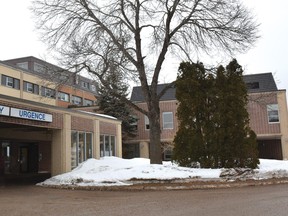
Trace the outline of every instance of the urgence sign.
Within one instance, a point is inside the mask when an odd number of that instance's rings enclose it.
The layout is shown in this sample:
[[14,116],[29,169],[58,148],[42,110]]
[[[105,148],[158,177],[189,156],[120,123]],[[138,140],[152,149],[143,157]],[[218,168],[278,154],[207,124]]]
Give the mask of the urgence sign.
[[0,104],[0,115],[9,116],[10,112],[10,107],[2,106]]
[[14,108],[10,107],[2,106],[0,104],[0,115],[10,116],[13,117],[25,119],[40,121],[48,122],[52,122],[52,115],[50,114],[39,112],[27,110]]

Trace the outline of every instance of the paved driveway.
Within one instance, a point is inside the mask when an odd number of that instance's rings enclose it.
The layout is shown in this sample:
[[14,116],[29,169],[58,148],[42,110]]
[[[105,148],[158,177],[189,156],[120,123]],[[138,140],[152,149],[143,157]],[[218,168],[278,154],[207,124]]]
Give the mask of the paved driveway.
[[266,216],[286,216],[288,211],[288,184],[278,185],[250,187],[223,189],[190,190],[168,191],[87,191],[56,189],[43,188],[34,186],[0,186],[0,215],[6,216],[23,215],[31,216],[35,215],[39,216],[44,215],[59,215],[63,216],[68,215],[77,215],[81,216],[88,215],[107,215],[111,216],[116,215],[158,216],[161,215],[170,216],[193,215],[198,216],[213,215],[226,216],[247,215],[252,216],[257,215]]

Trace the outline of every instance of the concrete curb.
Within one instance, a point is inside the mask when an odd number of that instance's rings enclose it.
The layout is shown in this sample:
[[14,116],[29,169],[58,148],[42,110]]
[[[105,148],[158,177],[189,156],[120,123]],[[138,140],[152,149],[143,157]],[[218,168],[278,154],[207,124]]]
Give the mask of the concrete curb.
[[276,179],[272,179],[258,180],[251,180],[251,179],[243,181],[233,181],[213,180],[215,181],[207,180],[190,180],[188,179],[180,181],[179,180],[163,181],[156,182],[156,181],[150,182],[152,181],[140,181],[143,183],[136,183],[132,185],[126,186],[89,186],[67,185],[55,186],[45,185],[41,185],[41,187],[60,189],[81,190],[109,191],[154,191],[177,190],[196,190],[230,188],[237,188],[251,186],[263,186],[267,185],[288,184],[288,178],[282,178]]

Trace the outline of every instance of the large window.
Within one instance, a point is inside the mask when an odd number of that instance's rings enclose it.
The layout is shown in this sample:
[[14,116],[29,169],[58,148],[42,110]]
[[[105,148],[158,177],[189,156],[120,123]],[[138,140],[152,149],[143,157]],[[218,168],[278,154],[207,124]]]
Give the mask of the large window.
[[163,121],[163,129],[173,129],[174,125],[173,124],[173,113],[171,112],[164,112],[162,113]]
[[72,96],[72,103],[76,105],[82,105],[82,98],[77,96]]
[[66,93],[62,92],[58,92],[57,97],[59,100],[69,102],[70,100],[70,95]]
[[22,63],[17,63],[16,65],[21,68],[24,69],[28,70],[28,62],[20,62]]
[[81,163],[89,158],[92,158],[93,144],[92,137],[92,133],[80,132],[76,131],[72,131],[71,136],[71,167],[72,169],[79,165]]
[[100,138],[100,155],[101,157],[108,156],[116,156],[116,145],[115,136],[111,135],[101,135]]
[[41,95],[46,97],[55,98],[55,90],[50,88],[44,87],[42,87],[41,90]]
[[34,71],[39,72],[37,73],[42,73],[43,74],[47,71],[45,66],[41,64],[34,62]]
[[279,121],[279,111],[278,104],[269,104],[271,105],[267,105],[268,121],[270,123],[278,123]]
[[23,90],[27,92],[35,94],[39,94],[39,86],[36,84],[35,84],[28,82],[24,81]]
[[92,100],[84,99],[84,106],[92,106],[93,105],[93,101]]
[[1,85],[12,88],[16,89],[20,89],[20,80],[15,78],[4,75],[2,75],[1,78]]

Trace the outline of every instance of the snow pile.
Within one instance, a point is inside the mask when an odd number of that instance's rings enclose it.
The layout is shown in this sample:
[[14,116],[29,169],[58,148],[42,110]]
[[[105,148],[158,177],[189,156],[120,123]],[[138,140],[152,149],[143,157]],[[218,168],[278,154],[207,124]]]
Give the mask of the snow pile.
[[[237,172],[232,171],[225,176],[223,174],[228,169],[204,169],[179,167],[179,166],[170,162],[163,162],[163,165],[150,164],[150,160],[141,158],[129,159],[123,159],[115,157],[104,157],[99,160],[93,159],[89,159],[70,172],[53,177],[37,185],[44,186],[63,186],[67,185],[69,186],[73,185],[78,186],[113,186],[130,185],[132,184],[131,180],[162,180],[185,179],[194,179],[192,178],[203,179],[221,179],[220,174],[224,178],[228,179],[229,174],[231,179],[231,174],[237,176]],[[242,179],[248,178],[259,179],[288,177],[288,161],[266,160],[261,159],[259,169],[244,171],[238,171],[238,173],[249,173],[246,177],[242,175]]]
[[281,178],[288,177],[288,161],[274,160],[272,160],[260,159],[260,162],[259,169],[257,169],[258,173],[255,178],[262,179],[277,178]]

